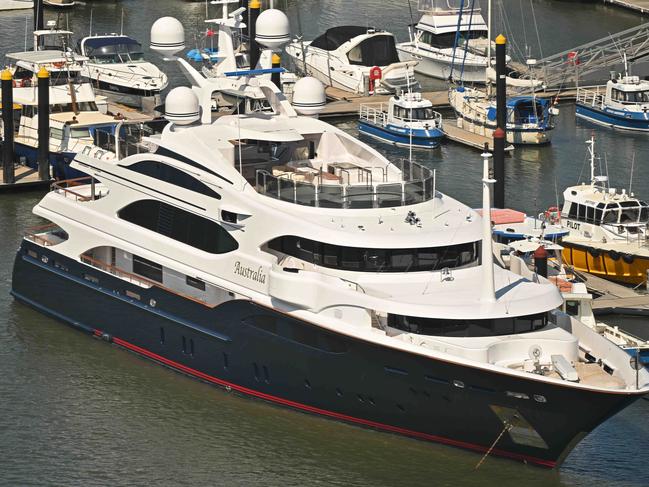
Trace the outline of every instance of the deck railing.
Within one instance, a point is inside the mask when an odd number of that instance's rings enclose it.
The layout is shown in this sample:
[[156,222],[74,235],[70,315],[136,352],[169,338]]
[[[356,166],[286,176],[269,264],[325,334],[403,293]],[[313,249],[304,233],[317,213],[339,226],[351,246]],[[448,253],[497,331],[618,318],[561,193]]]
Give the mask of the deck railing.
[[280,200],[306,206],[330,208],[376,208],[412,205],[430,200],[435,196],[435,171],[408,160],[404,159],[396,163],[401,168],[401,180],[388,181],[384,172],[385,182],[373,182],[369,176],[362,182],[349,184],[350,179],[341,175],[338,181],[331,182],[325,179],[322,172],[314,175],[312,181],[300,181],[292,178],[293,174],[273,175],[266,170],[256,170],[256,189],[258,193]]
[[581,104],[588,105],[599,108],[603,108],[605,100],[605,93],[600,92],[599,86],[594,89],[590,89],[578,88],[577,90],[576,101]]
[[[90,176],[83,177],[65,180],[54,182],[51,186],[51,191],[61,194],[66,197],[70,197],[77,201],[84,202],[93,201],[102,197],[103,195],[101,192],[97,193],[96,188],[96,181],[94,177]],[[82,186],[86,186],[90,184],[90,194],[83,194],[77,190],[71,188]]]
[[28,240],[43,246],[52,246],[67,240],[67,236],[63,230],[54,223],[50,223],[50,224],[26,228],[23,233],[23,237]]

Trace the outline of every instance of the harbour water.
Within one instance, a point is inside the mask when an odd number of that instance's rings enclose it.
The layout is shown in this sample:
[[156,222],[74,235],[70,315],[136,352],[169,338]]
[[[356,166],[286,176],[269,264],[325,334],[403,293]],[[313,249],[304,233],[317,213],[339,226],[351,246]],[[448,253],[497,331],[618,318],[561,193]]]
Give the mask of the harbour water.
[[[640,400],[584,438],[558,471],[549,471],[491,457],[475,472],[480,455],[363,429],[275,407],[259,401],[246,399],[175,373],[71,329],[16,302],[9,295],[12,261],[24,228],[41,223],[30,211],[42,193],[0,194],[0,485],[369,485],[376,486],[487,485],[643,486],[649,484],[649,401]],[[633,191],[649,198],[649,137],[605,130],[575,120],[573,105],[563,103],[552,146],[518,149],[507,162],[507,204],[534,213],[556,204],[564,187],[587,175],[585,140],[595,131],[604,169],[608,167],[612,185],[628,188],[634,158]],[[643,20],[638,14],[590,3],[532,0],[545,55],[636,25]],[[95,32],[118,31],[123,7],[125,32],[147,43],[149,26],[157,16],[175,15],[187,26],[188,40],[204,29],[204,3],[175,0],[127,0],[81,4],[69,14],[68,25],[80,35],[88,32],[91,7]],[[407,2],[319,0],[277,1],[276,5],[287,10],[296,31],[299,8],[301,29],[308,38],[333,25],[352,22],[390,28],[403,40],[409,18]],[[480,200],[480,158],[478,152],[449,143],[434,151],[414,151],[413,158],[437,169],[438,189],[476,207]],[[530,2],[507,1],[509,21],[520,44],[526,38],[537,56],[535,27],[530,21]],[[0,14],[1,53],[24,49],[25,13]],[[394,158],[407,157],[407,152],[367,141]],[[357,135],[356,120],[339,120],[334,123]],[[173,65],[162,66],[177,84],[183,81]],[[97,323],[110,318],[97,308]]]

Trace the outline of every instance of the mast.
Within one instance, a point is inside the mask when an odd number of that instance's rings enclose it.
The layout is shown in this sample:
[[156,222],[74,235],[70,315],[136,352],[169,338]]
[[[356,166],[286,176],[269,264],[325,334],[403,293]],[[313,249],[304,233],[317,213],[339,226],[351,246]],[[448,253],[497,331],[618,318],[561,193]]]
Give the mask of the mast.
[[492,0],[488,0],[488,5],[487,10],[488,18],[487,22],[488,26],[488,30],[487,59],[487,66],[485,70],[485,78],[488,96],[492,95],[491,94],[491,89],[489,79],[488,71],[491,66],[491,35],[492,13]]
[[595,156],[594,145],[595,141],[594,139],[594,135],[591,134],[591,138],[585,143],[589,146],[588,147],[590,158],[591,181],[591,185],[595,183]]
[[482,272],[481,301],[492,303],[496,301],[494,276],[493,247],[491,220],[491,188],[496,180],[489,178],[489,159],[492,155],[485,149],[482,155],[483,161],[483,176],[482,180],[483,186],[483,197],[482,220],[483,225],[481,253]]

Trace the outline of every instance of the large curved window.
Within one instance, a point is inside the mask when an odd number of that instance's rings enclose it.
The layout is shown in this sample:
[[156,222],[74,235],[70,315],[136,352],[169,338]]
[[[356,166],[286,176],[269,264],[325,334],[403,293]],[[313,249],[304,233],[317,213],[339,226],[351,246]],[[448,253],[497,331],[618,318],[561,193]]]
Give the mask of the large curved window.
[[218,199],[221,199],[221,196],[206,185],[187,173],[174,167],[159,161],[146,160],[135,163],[129,166],[124,166],[128,169],[174,185],[179,186],[194,192]]
[[461,320],[414,317],[390,314],[388,316],[388,326],[408,332],[423,335],[458,337],[474,337],[508,335],[534,331],[545,327],[548,322],[548,313],[539,313],[532,315],[491,319],[467,319]]
[[118,216],[122,219],[168,237],[185,244],[213,254],[225,253],[238,249],[238,243],[228,232],[217,223],[200,216],[162,202],[154,200],[141,200],[130,204],[119,211]]
[[407,272],[439,270],[445,268],[456,268],[476,264],[480,255],[480,241],[441,247],[394,249],[379,249],[348,247],[326,244],[308,239],[294,236],[281,236],[267,243],[269,248],[314,264],[343,270],[373,272]]

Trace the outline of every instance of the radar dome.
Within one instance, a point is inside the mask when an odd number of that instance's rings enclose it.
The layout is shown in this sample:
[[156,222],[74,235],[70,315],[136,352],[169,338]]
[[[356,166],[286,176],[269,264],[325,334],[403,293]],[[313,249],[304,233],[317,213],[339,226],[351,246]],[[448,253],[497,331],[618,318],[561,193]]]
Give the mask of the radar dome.
[[198,98],[191,88],[185,87],[178,87],[171,90],[168,94],[165,101],[165,118],[170,122],[176,125],[182,126],[189,125],[197,121],[200,117],[199,101]]
[[255,41],[269,49],[277,49],[290,41],[290,29],[288,17],[282,11],[275,9],[267,9],[260,14],[256,22],[256,32]]
[[185,48],[185,37],[184,28],[180,21],[173,17],[163,17],[155,21],[151,28],[150,39],[150,49],[164,55],[168,55],[172,56],[181,51]]
[[310,116],[317,115],[325,107],[326,101],[325,87],[319,80],[313,77],[304,77],[297,81],[294,86],[292,105],[299,114]]

